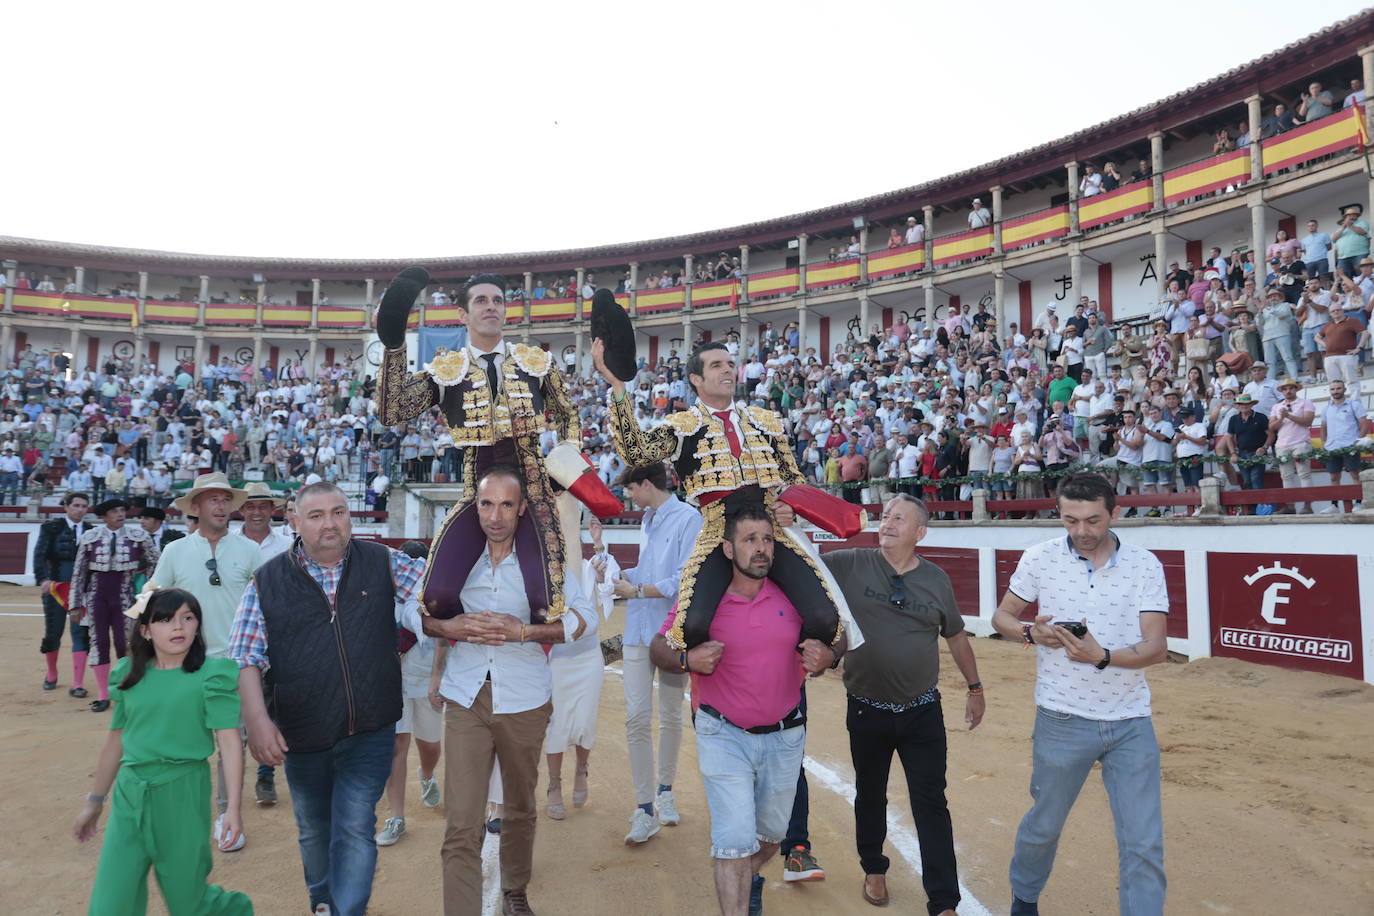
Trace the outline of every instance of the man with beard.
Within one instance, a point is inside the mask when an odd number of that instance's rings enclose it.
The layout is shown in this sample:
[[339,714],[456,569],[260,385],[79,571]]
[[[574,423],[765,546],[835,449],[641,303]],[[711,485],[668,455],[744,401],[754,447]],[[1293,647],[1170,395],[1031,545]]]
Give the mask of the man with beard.
[[769,575],[774,559],[774,522],[769,510],[747,499],[727,498],[722,548],[733,574],[710,622],[708,639],[683,652],[672,647],[667,637],[677,616],[671,611],[651,645],[651,659],[661,670],[692,673],[698,758],[711,818],[711,838],[716,890],[722,915],[735,916],[762,911],[760,867],[776,854],[789,826],[805,742],[805,716],[799,702],[804,678],[835,666],[847,647],[843,635],[832,645],[814,638],[803,639],[803,617]]

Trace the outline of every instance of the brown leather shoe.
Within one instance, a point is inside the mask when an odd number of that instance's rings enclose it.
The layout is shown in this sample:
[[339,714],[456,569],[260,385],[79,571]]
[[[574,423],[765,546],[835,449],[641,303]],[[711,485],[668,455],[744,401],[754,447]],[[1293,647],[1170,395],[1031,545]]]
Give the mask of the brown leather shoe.
[[518,890],[503,891],[502,908],[502,916],[535,916],[534,911],[530,908],[525,890]]
[[879,907],[887,907],[890,901],[886,885],[885,875],[879,874],[865,875],[862,891],[864,900],[870,904]]

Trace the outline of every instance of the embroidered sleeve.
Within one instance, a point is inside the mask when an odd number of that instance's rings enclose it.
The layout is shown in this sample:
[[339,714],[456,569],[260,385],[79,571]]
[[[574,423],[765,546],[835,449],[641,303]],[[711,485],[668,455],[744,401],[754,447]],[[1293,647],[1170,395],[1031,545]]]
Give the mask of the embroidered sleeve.
[[807,483],[801,472],[797,464],[795,455],[785,434],[780,415],[775,412],[764,408],[750,407],[748,411],[750,419],[764,432],[771,442],[778,467],[778,474],[784,484],[788,486]]
[[397,426],[417,416],[437,402],[437,387],[427,373],[409,373],[406,363],[406,350],[402,347],[385,351],[376,393],[381,421],[388,426]]
[[[576,408],[566,390],[561,374],[556,371],[547,371],[548,367],[546,358],[544,379],[545,406],[552,418],[552,428],[559,434],[560,441],[573,443],[581,448],[581,428]],[[545,350],[540,352],[547,356]]]
[[641,430],[634,416],[632,400],[627,396],[619,400],[611,397],[611,413],[615,450],[629,467],[640,467],[674,457],[679,447],[679,432],[671,422],[658,426],[646,432]]

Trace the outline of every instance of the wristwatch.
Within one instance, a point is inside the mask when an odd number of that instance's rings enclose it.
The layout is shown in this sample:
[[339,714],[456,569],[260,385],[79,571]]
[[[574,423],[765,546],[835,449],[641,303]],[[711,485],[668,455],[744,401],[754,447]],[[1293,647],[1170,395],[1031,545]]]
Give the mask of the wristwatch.
[[643,592],[643,588],[642,584],[640,584],[635,586],[635,596],[637,599],[641,599],[644,597]]
[[1110,650],[1104,647],[1104,658],[1094,666],[1098,670],[1103,670],[1109,666],[1111,658],[1111,654]]

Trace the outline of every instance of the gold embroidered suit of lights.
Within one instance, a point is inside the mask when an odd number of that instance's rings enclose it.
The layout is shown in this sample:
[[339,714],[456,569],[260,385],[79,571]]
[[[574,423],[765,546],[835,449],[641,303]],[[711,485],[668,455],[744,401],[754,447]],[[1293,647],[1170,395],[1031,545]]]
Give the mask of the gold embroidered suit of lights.
[[[467,348],[440,354],[420,372],[408,372],[405,348],[386,349],[377,391],[381,421],[392,426],[408,422],[437,404],[443,412],[456,448],[464,449],[464,495],[452,508],[436,532],[435,542],[442,539],[460,512],[474,501],[476,448],[491,446],[508,439],[514,446],[514,459],[525,480],[529,501],[527,510],[537,525],[549,602],[545,619],[555,621],[565,612],[562,584],[565,576],[564,546],[556,511],[555,496],[542,461],[539,438],[548,428],[580,449],[580,427],[576,410],[547,351],[521,344],[508,344],[500,368],[500,391],[490,392],[484,361],[472,358]],[[420,592],[424,595],[430,572],[428,566]]]
[[[743,435],[740,457],[733,456],[723,422],[701,406],[667,415],[665,423],[646,432],[640,429],[629,398],[610,399],[615,448],[630,467],[671,459],[678,470],[688,503],[698,507],[703,494],[732,491],[750,484],[758,484],[764,491],[765,504],[771,509],[777,492],[785,487],[806,482],[793,457],[780,417],[775,412],[753,406],[736,412]],[[676,651],[686,650],[684,624],[695,588],[696,576],[706,558],[719,546],[725,532],[724,502],[718,499],[702,508],[703,526],[680,576],[676,617],[665,638]],[[786,550],[800,558],[813,571],[833,604],[835,597],[813,558],[795,545],[775,523],[775,550]],[[837,625],[832,644],[837,644],[843,634],[843,625]],[[683,452],[684,446],[700,433],[689,455]]]

